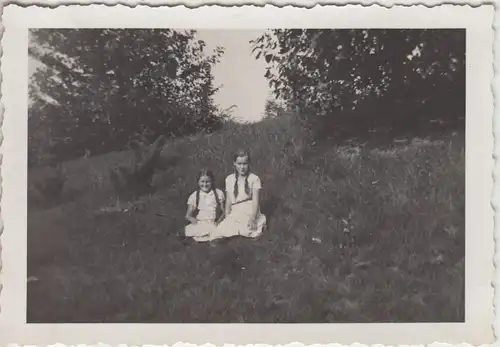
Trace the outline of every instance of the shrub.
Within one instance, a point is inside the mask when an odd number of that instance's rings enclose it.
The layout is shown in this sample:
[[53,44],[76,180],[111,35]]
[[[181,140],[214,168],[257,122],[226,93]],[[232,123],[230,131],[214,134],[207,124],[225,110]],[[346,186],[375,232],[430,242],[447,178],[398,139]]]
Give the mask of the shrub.
[[29,189],[29,198],[34,202],[41,205],[49,205],[60,201],[63,195],[64,190],[64,186],[67,180],[67,178],[62,168],[62,164],[55,164],[57,165],[50,166],[41,171],[38,179],[34,181],[32,186]]
[[116,192],[120,194],[127,193],[142,193],[150,190],[153,177],[155,170],[160,167],[161,151],[166,141],[166,137],[162,135],[156,139],[151,148],[144,151],[141,147],[134,149],[134,160],[132,161],[132,165],[118,165],[110,170],[110,178]]

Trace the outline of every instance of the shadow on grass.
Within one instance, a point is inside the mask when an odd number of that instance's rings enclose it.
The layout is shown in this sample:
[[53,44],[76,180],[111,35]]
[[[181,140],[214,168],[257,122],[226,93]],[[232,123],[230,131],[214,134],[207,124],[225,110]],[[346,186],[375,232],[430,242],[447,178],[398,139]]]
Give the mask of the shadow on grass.
[[279,206],[280,206],[281,200],[280,198],[273,196],[271,196],[264,199],[263,200],[261,204],[261,212],[266,216],[268,225],[272,222],[275,216],[275,214]]
[[61,205],[73,202],[79,197],[81,196],[83,192],[73,188],[65,188],[63,192],[60,196],[53,196],[44,198],[40,198],[39,195],[33,194],[28,188],[27,205],[30,212],[39,212],[51,209]]

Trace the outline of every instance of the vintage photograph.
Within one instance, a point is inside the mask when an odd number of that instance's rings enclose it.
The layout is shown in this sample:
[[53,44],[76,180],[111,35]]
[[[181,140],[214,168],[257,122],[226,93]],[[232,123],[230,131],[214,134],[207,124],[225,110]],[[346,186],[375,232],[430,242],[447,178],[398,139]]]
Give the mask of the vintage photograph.
[[492,344],[495,340],[495,293],[500,273],[495,267],[495,212],[500,202],[493,178],[497,172],[494,109],[497,86],[493,6],[328,6],[300,7],[144,6],[6,6],[2,11],[0,121],[0,345],[194,346],[253,345],[269,346],[364,345]]
[[[466,30],[460,27],[449,29],[373,28],[358,29],[30,29],[28,50],[27,237],[27,323],[386,323],[465,322],[466,96]],[[468,114],[467,121],[474,122],[475,115]]]

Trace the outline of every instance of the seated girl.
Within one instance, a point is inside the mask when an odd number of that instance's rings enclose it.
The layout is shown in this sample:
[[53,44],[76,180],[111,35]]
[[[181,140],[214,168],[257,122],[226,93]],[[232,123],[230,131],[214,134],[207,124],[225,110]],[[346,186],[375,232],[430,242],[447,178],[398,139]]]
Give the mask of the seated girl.
[[248,152],[240,149],[233,157],[233,163],[235,168],[235,172],[226,178],[226,199],[225,219],[215,228],[210,237],[211,240],[238,235],[251,238],[256,238],[262,233],[266,225],[266,217],[261,213],[259,197],[261,188],[261,182],[258,176],[250,172],[249,168],[250,162],[250,156]]
[[191,223],[185,227],[185,236],[191,237],[196,241],[201,242],[210,240],[216,226],[224,217],[224,204],[225,198],[223,192],[215,187],[215,181],[213,173],[207,169],[202,169],[197,177],[197,190],[190,195],[187,202],[188,206],[186,215],[186,219]]

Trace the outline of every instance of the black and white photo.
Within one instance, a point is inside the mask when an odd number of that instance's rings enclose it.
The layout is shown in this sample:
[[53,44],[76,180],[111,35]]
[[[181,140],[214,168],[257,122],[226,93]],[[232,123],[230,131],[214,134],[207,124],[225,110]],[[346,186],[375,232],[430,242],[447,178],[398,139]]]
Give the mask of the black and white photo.
[[[125,323],[152,329],[156,324],[183,323],[199,324],[258,323],[330,324],[340,330],[343,323],[362,334],[362,326],[385,324],[395,329],[403,323],[446,324],[463,339],[474,335],[480,313],[491,309],[481,303],[494,300],[483,274],[493,268],[493,233],[478,223],[479,217],[490,227],[490,201],[470,201],[492,193],[472,182],[488,176],[473,176],[491,157],[485,124],[490,122],[493,113],[491,92],[492,62],[477,55],[491,49],[488,36],[478,37],[485,24],[468,24],[475,11],[457,10],[458,19],[440,27],[436,22],[418,25],[416,20],[361,25],[361,15],[334,27],[281,20],[237,25],[197,24],[196,9],[171,10],[196,15],[180,27],[179,20],[157,27],[153,11],[150,25],[120,25],[117,17],[107,26],[30,25],[25,33],[27,81],[23,82],[27,119],[23,120],[24,145],[17,147],[25,167],[25,187],[17,192],[23,196],[25,260],[19,264],[25,284],[25,324],[35,326],[83,323],[105,329]],[[15,162],[7,149],[14,146],[15,134],[5,133],[4,165]],[[269,7],[249,11],[244,19],[268,11],[292,11]],[[433,18],[440,9],[421,9],[420,19]],[[13,115],[7,98],[5,121]],[[480,334],[487,336],[491,325],[484,324]],[[13,209],[2,205],[3,219]],[[13,232],[6,221],[4,235]],[[7,80],[12,77],[1,62]]]

